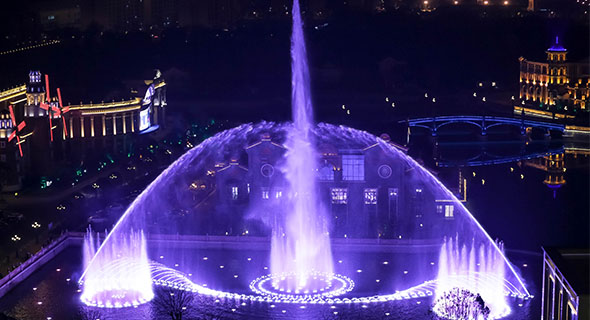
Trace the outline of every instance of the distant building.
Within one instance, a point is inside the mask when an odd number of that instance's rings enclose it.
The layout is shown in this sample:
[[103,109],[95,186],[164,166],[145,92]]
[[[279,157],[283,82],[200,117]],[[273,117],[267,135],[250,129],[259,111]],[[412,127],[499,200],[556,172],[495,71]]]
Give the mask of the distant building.
[[179,13],[179,24],[182,26],[196,26],[208,28],[225,29],[234,28],[236,24],[243,16],[243,11],[245,7],[245,1],[233,0],[202,0],[198,1],[184,0],[179,0],[179,7],[183,9]]
[[568,51],[562,46],[556,37],[555,44],[546,51],[547,57],[547,62],[536,62],[527,60],[523,57],[520,58],[520,89],[519,96],[522,102],[521,107],[543,110],[555,113],[561,113],[577,115],[582,114],[586,115],[589,109],[590,83],[590,62],[586,60],[581,62],[568,62],[567,57]]
[[[413,172],[407,163],[394,159],[377,143],[357,149],[350,149],[334,144],[324,144],[317,147],[320,157],[317,169],[318,195],[333,223],[334,234],[340,237],[380,237],[402,239],[429,239],[447,224],[453,223],[456,203],[452,197],[437,198],[428,187],[414,184],[408,176]],[[253,225],[248,226],[248,208],[256,208],[257,211],[274,213],[260,219],[275,219],[291,197],[285,176],[280,169],[287,148],[281,144],[276,143],[270,135],[262,135],[259,140],[246,147],[244,151],[235,153],[228,162],[217,164],[208,170],[207,175],[193,185],[195,189],[201,188],[215,190],[215,207],[211,218],[230,223],[215,224],[224,226],[226,232],[237,234],[244,233],[241,228],[252,231]],[[211,199],[204,195],[202,199]],[[403,208],[412,208],[409,212]],[[266,225],[273,224],[266,221]]]
[[163,123],[165,108],[167,104],[165,96],[166,84],[158,70],[155,80],[149,85],[143,98],[138,97],[130,100],[125,100],[118,102],[114,101],[108,103],[68,105],[71,114],[68,118],[69,125],[67,125],[68,135],[61,138],[78,140],[99,137],[117,136],[149,130],[154,130]]
[[60,1],[48,3],[43,3],[39,10],[39,21],[44,30],[50,30],[68,28],[76,28],[78,29],[82,27],[82,23],[81,8],[78,2],[80,1],[68,0],[70,1]]
[[552,248],[543,248],[543,279],[542,302],[542,320],[581,320],[590,318],[590,276],[589,272],[590,266],[590,250],[586,249],[580,250],[571,250]]
[[43,79],[40,71],[30,71],[28,84],[0,92],[0,170],[6,171],[0,180],[3,190],[17,190],[21,187],[24,171],[35,174],[42,173],[66,158],[66,152],[73,153],[88,146],[89,141],[95,149],[96,145],[115,150],[124,149],[129,135],[148,133],[156,130],[165,123],[166,95],[166,83],[157,69],[154,78],[145,82],[148,86],[144,96],[118,102],[71,105],[60,105],[60,95],[49,87],[48,78]]
[[14,88],[8,89],[0,92],[0,190],[11,192],[21,189],[23,174],[22,158],[19,151],[24,147],[14,136],[10,142],[8,138],[18,133],[17,127],[18,123],[14,123],[8,107],[14,104],[23,102],[27,89],[26,85],[22,85]]

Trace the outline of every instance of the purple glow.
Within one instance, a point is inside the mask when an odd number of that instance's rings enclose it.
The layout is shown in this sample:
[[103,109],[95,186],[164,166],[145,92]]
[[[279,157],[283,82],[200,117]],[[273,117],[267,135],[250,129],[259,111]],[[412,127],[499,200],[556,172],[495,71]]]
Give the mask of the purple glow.
[[286,163],[285,174],[290,189],[288,193],[291,200],[285,217],[279,217],[273,228],[273,234],[271,246],[271,270],[273,274],[290,274],[294,275],[274,284],[282,290],[297,291],[318,290],[321,286],[317,287],[309,278],[310,272],[319,272],[323,274],[333,274],[333,265],[328,226],[325,213],[322,206],[317,198],[317,189],[315,173],[317,156],[311,136],[311,132],[313,124],[312,106],[309,85],[309,72],[307,62],[305,42],[298,0],[294,0],[293,5],[293,28],[291,44],[292,68],[292,108],[294,127],[289,133],[288,150],[286,154]]
[[458,237],[445,239],[439,256],[438,273],[436,295],[439,300],[457,287],[480,295],[490,309],[492,319],[510,312],[506,300],[507,291],[505,287],[506,268],[503,256],[503,245],[499,243],[500,253],[489,243],[476,244],[472,242],[468,245],[459,241]]
[[[293,32],[291,41],[292,71],[292,106],[293,124],[258,123],[244,125],[219,133],[186,153],[153,181],[129,207],[98,249],[99,241],[88,235],[85,244],[85,269],[80,281],[84,288],[81,300],[88,305],[103,307],[127,307],[147,302],[153,297],[152,284],[171,287],[210,296],[263,302],[308,304],[375,303],[397,300],[432,297],[459,286],[480,294],[490,306],[493,317],[500,317],[511,312],[506,303],[506,295],[523,298],[531,297],[519,275],[504,255],[502,245],[497,245],[483,227],[437,178],[407,155],[389,143],[366,132],[342,126],[314,124],[305,43],[298,0],[293,1]],[[270,264],[271,274],[257,277],[250,284],[251,294],[225,292],[194,283],[182,273],[170,267],[149,261],[143,231],[152,235],[169,236],[179,232],[179,226],[166,224],[165,212],[176,207],[186,196],[188,187],[196,179],[215,175],[218,163],[237,161],[233,157],[261,135],[269,142],[271,137],[286,138],[273,145],[285,144],[287,151],[276,164],[285,180],[284,201],[273,207],[255,206],[248,210],[260,213],[258,218],[272,229]],[[399,193],[419,191],[415,202],[400,202],[400,222],[395,225],[401,239],[411,238],[414,233],[419,240],[430,241],[436,245],[444,240],[439,256],[438,274],[419,264],[420,258],[410,262],[390,260],[392,265],[407,263],[416,269],[406,268],[404,274],[422,274],[416,282],[395,283],[409,289],[389,294],[353,297],[354,281],[347,276],[371,275],[372,269],[340,268],[335,275],[330,240],[328,213],[320,200],[317,173],[319,155],[315,148],[322,145],[353,149],[366,154],[391,167],[392,183],[366,179],[354,183],[383,183],[385,187],[397,187],[396,183],[407,185]],[[420,228],[424,227],[424,235],[405,224],[416,208],[423,208],[426,214],[420,216]],[[452,217],[435,216],[435,207],[439,202],[451,207]],[[185,272],[197,272],[196,266],[184,265],[184,251],[175,256]],[[183,234],[196,235],[199,231],[196,225],[183,225]],[[191,202],[190,209],[195,216],[200,210]],[[222,154],[233,154],[231,159],[221,158]],[[391,196],[399,197],[397,188]],[[454,238],[448,238],[448,234],[459,234]],[[225,263],[218,269],[229,269]],[[409,199],[414,199],[411,193],[406,193]],[[346,298],[337,297],[346,294]]]
[[552,44],[554,45],[547,50],[550,51],[558,51],[563,52],[568,51],[560,44],[559,43],[559,38],[560,37],[556,36],[555,44]]
[[87,271],[86,276],[83,280],[83,292],[80,299],[88,305],[93,305],[111,308],[115,308],[135,306],[151,300],[154,296],[151,284],[151,276],[146,248],[146,241],[143,232],[133,232],[128,235],[119,235],[112,239],[97,258],[97,248],[100,241],[98,235],[94,237],[92,231],[88,230],[84,243],[84,266]]

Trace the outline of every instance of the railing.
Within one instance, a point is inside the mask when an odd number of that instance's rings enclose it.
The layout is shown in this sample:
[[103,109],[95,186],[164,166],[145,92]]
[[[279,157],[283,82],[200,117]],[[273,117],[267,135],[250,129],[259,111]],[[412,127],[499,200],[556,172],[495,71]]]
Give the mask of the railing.
[[435,130],[442,126],[451,123],[471,123],[483,129],[489,128],[499,124],[508,124],[517,126],[534,127],[545,128],[550,130],[565,131],[565,125],[555,123],[524,119],[489,116],[438,116],[431,118],[419,118],[399,121],[399,123],[406,123],[410,126],[417,126]]
[[29,275],[27,274],[20,280],[24,273],[33,272],[38,262],[53,253],[57,253],[63,249],[67,239],[79,236],[79,234],[73,233],[63,233],[62,235],[48,245],[44,247],[39,251],[37,252],[24,262],[11,271],[0,280],[0,297],[9,291],[12,287],[26,278]]

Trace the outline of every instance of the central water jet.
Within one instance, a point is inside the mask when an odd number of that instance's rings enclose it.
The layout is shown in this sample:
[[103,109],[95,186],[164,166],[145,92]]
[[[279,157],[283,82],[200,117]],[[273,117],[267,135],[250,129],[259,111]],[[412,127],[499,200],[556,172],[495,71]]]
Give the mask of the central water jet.
[[287,145],[289,149],[286,155],[286,166],[284,170],[289,186],[289,205],[285,215],[278,220],[273,228],[273,233],[271,247],[271,271],[275,274],[292,275],[279,278],[273,285],[276,289],[294,292],[315,290],[314,281],[310,281],[310,275],[315,272],[329,275],[333,273],[333,268],[328,223],[325,212],[317,196],[316,173],[316,153],[312,139],[313,113],[309,84],[309,72],[306,49],[299,4],[298,0],[294,0],[292,9],[293,25],[291,44],[292,70],[292,112],[294,125],[289,134]]

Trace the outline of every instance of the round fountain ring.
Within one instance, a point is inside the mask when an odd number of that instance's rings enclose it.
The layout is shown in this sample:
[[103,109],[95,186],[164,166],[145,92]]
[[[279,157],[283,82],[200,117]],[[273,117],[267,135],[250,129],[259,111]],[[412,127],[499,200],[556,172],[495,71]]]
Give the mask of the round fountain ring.
[[138,306],[147,302],[153,298],[153,294],[146,296],[143,292],[118,289],[112,289],[95,293],[93,297],[87,297],[83,296],[80,298],[83,303],[89,306],[105,308],[118,308]]
[[347,277],[339,274],[318,272],[313,271],[302,276],[307,279],[306,284],[306,288],[298,288],[290,289],[284,284],[296,282],[302,277],[295,273],[271,274],[259,277],[254,280],[250,283],[250,289],[255,293],[262,296],[266,296],[284,302],[298,303],[321,300],[336,297],[348,293],[354,288],[354,281]]

